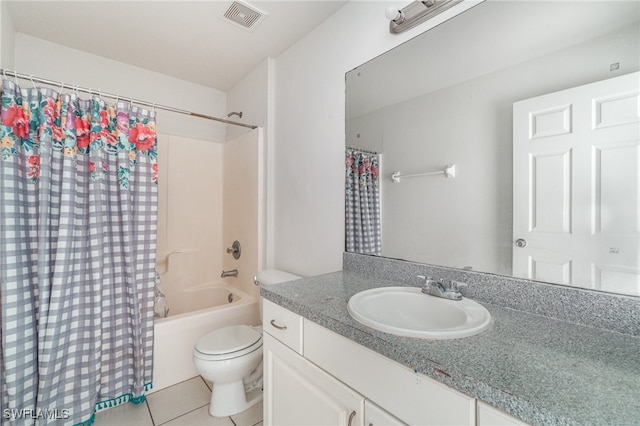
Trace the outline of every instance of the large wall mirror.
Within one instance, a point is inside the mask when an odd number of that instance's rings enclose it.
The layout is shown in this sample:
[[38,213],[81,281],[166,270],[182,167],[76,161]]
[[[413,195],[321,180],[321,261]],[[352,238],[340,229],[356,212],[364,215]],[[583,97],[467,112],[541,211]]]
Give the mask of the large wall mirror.
[[[640,12],[639,1],[486,1],[346,74],[346,147],[377,166],[380,215],[366,226],[380,226],[379,248],[346,246],[349,251],[632,295],[640,295]],[[347,201],[347,217],[353,216],[355,203],[374,205],[365,195]],[[348,198],[354,188],[347,185]]]

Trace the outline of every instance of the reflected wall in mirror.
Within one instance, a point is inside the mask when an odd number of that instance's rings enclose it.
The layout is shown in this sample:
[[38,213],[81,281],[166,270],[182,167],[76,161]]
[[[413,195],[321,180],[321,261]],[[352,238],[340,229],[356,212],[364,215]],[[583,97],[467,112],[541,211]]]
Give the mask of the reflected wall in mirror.
[[[640,1],[540,1],[486,1],[346,74],[346,146],[379,153],[380,175],[382,256],[634,295],[640,295],[640,26]],[[391,180],[392,173],[411,174],[439,171],[455,163],[455,177],[446,178],[443,174]]]

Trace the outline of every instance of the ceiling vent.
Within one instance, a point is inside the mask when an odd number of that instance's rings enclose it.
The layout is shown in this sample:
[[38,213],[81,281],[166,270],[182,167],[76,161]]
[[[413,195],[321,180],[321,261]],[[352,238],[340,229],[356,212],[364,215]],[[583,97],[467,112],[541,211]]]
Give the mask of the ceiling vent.
[[267,17],[266,13],[259,10],[258,9],[243,2],[237,1],[228,2],[222,10],[221,16],[232,22],[236,25],[241,27],[248,31],[252,31]]

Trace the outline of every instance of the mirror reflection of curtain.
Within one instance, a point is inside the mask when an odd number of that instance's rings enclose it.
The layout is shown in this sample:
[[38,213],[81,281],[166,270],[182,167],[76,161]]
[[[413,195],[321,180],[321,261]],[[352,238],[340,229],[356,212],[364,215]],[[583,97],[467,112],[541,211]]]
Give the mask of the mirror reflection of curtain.
[[[153,316],[157,203],[157,148],[154,113],[131,106],[125,101],[110,106],[101,99],[79,99],[77,94],[60,94],[48,88],[22,88],[8,80],[3,80],[0,137],[0,336],[0,406],[39,414],[55,409],[62,419],[55,424],[92,424],[95,410],[126,402],[141,403],[152,384]],[[18,419],[2,418],[1,424],[34,424]],[[35,424],[52,424],[40,416]]]
[[345,162],[346,166],[345,191],[346,197],[345,201],[346,211],[345,223],[346,239],[346,251],[354,253],[378,255],[382,255],[380,216],[379,162],[379,154],[365,152],[355,149],[347,148]]

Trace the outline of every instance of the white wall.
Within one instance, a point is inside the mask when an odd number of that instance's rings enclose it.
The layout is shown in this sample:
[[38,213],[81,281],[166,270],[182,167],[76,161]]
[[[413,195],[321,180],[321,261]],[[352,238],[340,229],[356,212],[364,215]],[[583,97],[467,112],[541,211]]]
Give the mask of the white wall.
[[[256,125],[264,128],[268,126],[268,105],[270,93],[269,92],[269,81],[275,62],[273,59],[266,59],[254,69],[236,85],[227,91],[227,113],[234,111],[243,111],[243,116],[241,120],[236,116],[230,117],[231,120],[237,121],[248,124]],[[235,139],[240,135],[252,130],[236,126],[228,126],[226,138],[227,141]]]
[[[224,116],[226,112],[226,96],[224,92],[95,55],[84,52],[17,32],[15,39],[15,70],[22,73],[95,89],[99,89],[106,93],[120,94],[125,98],[132,98],[215,116]],[[166,111],[157,110],[157,122],[160,133],[183,136],[196,139],[219,142],[225,142],[225,125],[223,124]]]
[[14,66],[14,51],[15,29],[13,22],[4,2],[0,2],[0,68],[13,70]]
[[359,65],[440,23],[468,5],[460,5],[401,35],[390,35],[385,12],[388,3],[377,1],[354,1],[347,4],[335,14],[295,45],[276,58],[275,144],[273,163],[274,183],[273,266],[302,275],[313,275],[341,269],[344,246],[344,207],[345,73]]

